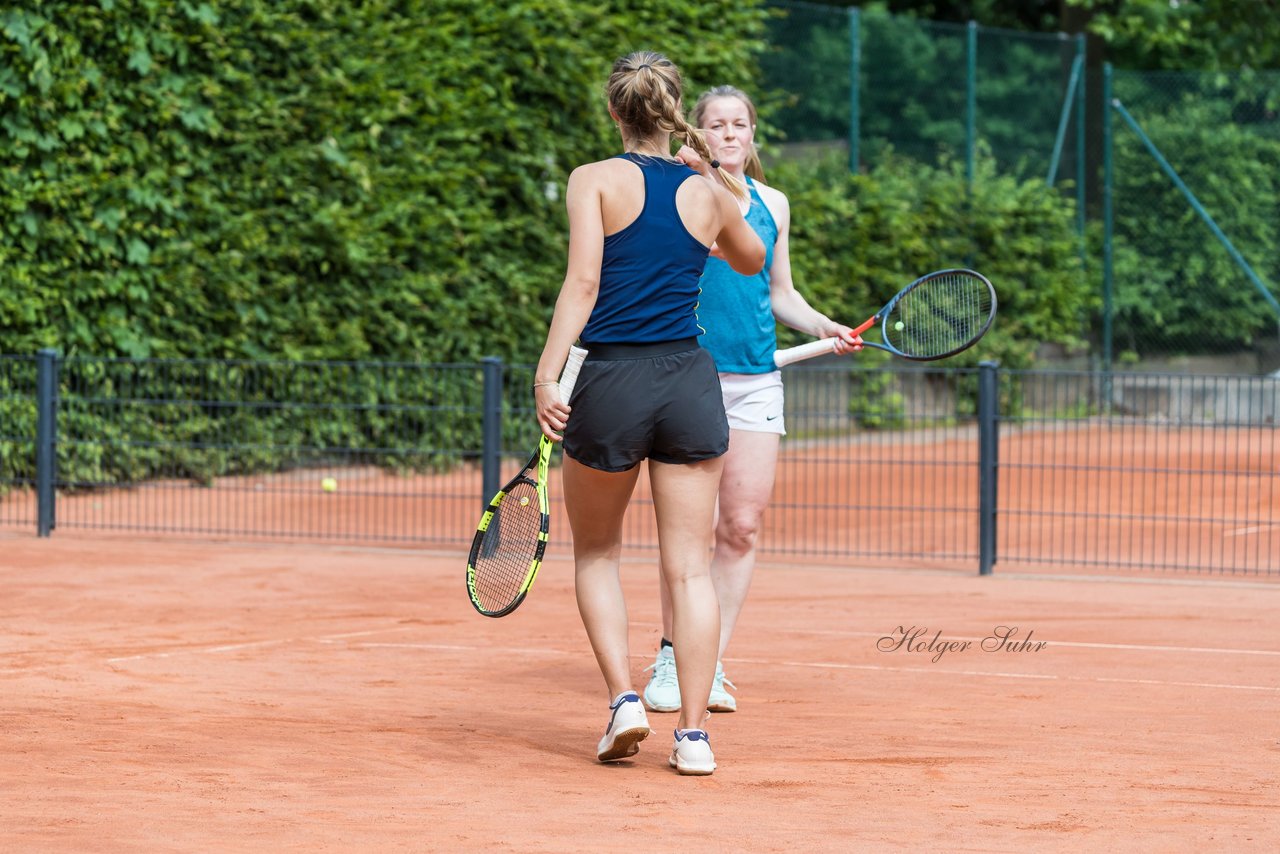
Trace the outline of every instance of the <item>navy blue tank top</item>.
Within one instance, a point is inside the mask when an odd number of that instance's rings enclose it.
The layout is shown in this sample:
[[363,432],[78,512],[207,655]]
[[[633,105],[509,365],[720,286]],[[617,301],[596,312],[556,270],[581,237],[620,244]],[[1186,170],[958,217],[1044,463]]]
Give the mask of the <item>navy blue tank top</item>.
[[621,230],[605,237],[599,291],[593,311],[580,336],[585,345],[592,343],[649,343],[696,337],[702,332],[696,312],[700,290],[699,281],[709,250],[688,232],[680,217],[674,200],[680,184],[697,173],[685,166],[665,159],[631,154],[618,155],[641,168],[645,185],[645,201],[638,218]]

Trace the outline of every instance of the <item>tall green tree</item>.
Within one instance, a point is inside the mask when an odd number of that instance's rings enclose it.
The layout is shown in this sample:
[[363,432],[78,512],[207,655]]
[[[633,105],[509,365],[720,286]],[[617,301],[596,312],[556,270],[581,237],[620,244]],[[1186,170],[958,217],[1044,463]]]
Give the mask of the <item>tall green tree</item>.
[[1063,0],[1069,6],[1084,10],[1088,17],[1088,30],[1105,43],[1109,60],[1122,68],[1232,70],[1241,68],[1280,69],[1280,2],[1276,0],[1115,0]]
[[1052,32],[1062,30],[1063,0],[824,0],[823,5],[838,7],[860,7],[873,11],[881,11],[939,22],[964,23],[975,21],[984,26],[1031,31]]

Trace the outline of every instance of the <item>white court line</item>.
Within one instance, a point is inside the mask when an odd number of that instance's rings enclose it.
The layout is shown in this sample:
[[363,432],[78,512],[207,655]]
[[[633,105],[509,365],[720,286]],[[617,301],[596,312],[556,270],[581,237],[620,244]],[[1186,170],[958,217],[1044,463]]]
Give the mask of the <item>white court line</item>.
[[836,663],[776,662],[760,660],[735,659],[725,658],[732,663],[748,663],[764,665],[780,664],[784,666],[809,667],[824,669],[873,670],[893,672],[924,672],[936,674],[984,676],[1006,678],[1040,679],[1054,681],[1153,685],[1160,686],[1264,691],[1280,693],[1280,686],[1266,686],[1218,683],[1207,683],[1112,677],[1095,677],[1024,674],[967,670],[935,669],[915,667],[893,667],[873,665],[852,665]]
[[317,638],[308,638],[308,640],[319,640],[322,642],[327,642],[331,639],[337,639],[366,636],[411,630],[421,626],[412,625],[395,628],[369,630],[321,636]]
[[41,671],[53,669],[58,665],[51,664],[39,664],[24,668],[12,668],[0,670],[0,675],[5,675],[28,674]]
[[[802,668],[932,674],[1051,681],[1151,685],[1159,686],[1280,692],[1280,686],[1269,686],[1110,677],[1065,676],[978,670],[955,670],[942,667],[919,667],[816,662],[779,661],[742,658],[725,658],[729,663]],[[154,658],[168,658],[183,655],[213,653],[298,642],[337,643],[352,638],[412,630],[418,626],[400,627],[297,638],[274,639],[213,647],[182,649],[109,658],[107,664]],[[501,654],[523,656],[579,657],[581,652],[542,647],[533,649],[523,648],[484,647],[464,644],[356,642],[352,646]],[[1049,641],[1050,645],[1162,651],[1214,652],[1224,654],[1253,654],[1276,655],[1280,653],[1254,650],[1107,644]],[[880,633],[788,629],[794,633],[873,637],[885,637]],[[59,665],[42,665],[35,668],[0,670],[0,674],[24,673],[52,668]],[[638,654],[631,658],[647,660],[648,654]]]
[[398,627],[394,628],[299,638],[293,637],[272,639],[211,647],[178,649],[165,652],[151,652],[106,659],[107,663],[113,663],[147,659],[155,659],[168,658],[183,655],[217,653],[257,647],[287,644],[302,641],[312,641],[327,642],[332,640],[366,636],[403,631],[417,627]]
[[[415,643],[390,643],[366,642],[357,644],[362,647],[377,648],[419,649],[426,650],[468,652],[490,652],[513,653],[531,656],[544,655],[569,657],[580,653],[548,648],[526,649],[507,649],[450,644]],[[332,641],[320,641],[327,644]],[[631,658],[642,658],[638,655]]]
[[[335,640],[406,631],[416,628],[418,626],[400,626],[393,628],[380,629],[298,638],[294,637],[270,639],[258,641],[198,648],[182,648],[106,658],[107,665],[133,661],[169,658],[186,655],[214,654],[250,648],[287,644],[303,641],[331,642]],[[30,667],[0,669],[0,675],[9,675],[29,673],[65,666],[65,663],[42,663]]]
[[209,648],[203,651],[210,653],[219,653],[263,646],[292,643],[296,638],[284,638],[282,639],[275,639],[226,645]]
[[[1280,656],[1280,651],[1237,648],[1213,648],[1158,645],[1100,643],[1063,641],[1040,638],[1035,638],[1032,643],[1045,642],[1045,649],[1055,647],[1088,648],[1183,653],[1204,653],[1230,655]],[[887,637],[897,640],[901,640],[901,632],[873,632],[784,628],[771,628],[770,632],[817,635],[878,638]],[[949,636],[944,633],[941,641],[966,641],[979,644],[984,638],[956,636]],[[934,632],[926,630],[920,637],[923,642],[932,639]],[[1018,643],[1022,641],[1021,637],[1010,638],[1009,643]]]
[[1229,537],[1242,536],[1272,530],[1280,526],[1270,525],[1253,526],[1237,529],[1224,533],[1224,538]]
[[[826,662],[802,662],[739,658],[725,658],[726,663],[822,669],[914,673],[1071,682],[1154,685],[1158,686],[1259,691],[1280,693],[1280,686],[1265,686],[1242,684],[1193,682],[1111,677],[1064,676],[1048,674],[1032,674],[977,670],[957,670],[938,667],[922,667],[850,664]],[[497,653],[520,656],[541,655],[576,657],[583,653],[547,648],[535,649],[469,646],[465,645],[420,643],[360,643],[359,646],[388,648],[454,651],[472,653]],[[640,654],[630,658],[648,660],[648,655]]]
[[294,638],[283,638],[214,647],[186,649],[155,653],[143,653],[130,656],[115,657],[107,659],[107,664],[146,659],[161,659],[190,654],[219,653],[241,649],[283,644],[293,642]]

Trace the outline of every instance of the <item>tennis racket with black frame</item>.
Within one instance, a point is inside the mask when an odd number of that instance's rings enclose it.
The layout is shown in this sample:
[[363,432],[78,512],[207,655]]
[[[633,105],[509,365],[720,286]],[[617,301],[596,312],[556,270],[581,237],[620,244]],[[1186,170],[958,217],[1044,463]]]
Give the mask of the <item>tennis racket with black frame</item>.
[[[917,279],[900,291],[877,313],[853,330],[856,336],[879,324],[882,342],[864,340],[863,345],[881,349],[903,358],[919,361],[931,361],[954,355],[972,346],[988,331],[996,315],[997,299],[994,287],[982,274],[966,269],[948,269],[930,273]],[[775,364],[780,368],[792,363],[832,353],[838,339],[833,337],[775,351]]]
[[[511,613],[522,603],[537,576],[549,537],[550,513],[547,485],[549,464],[553,446],[552,440],[543,435],[536,450],[521,471],[497,492],[483,513],[473,539],[466,570],[467,591],[472,604],[480,614],[490,617],[501,617]],[[558,384],[562,402],[568,403],[587,351],[575,346],[571,350]]]

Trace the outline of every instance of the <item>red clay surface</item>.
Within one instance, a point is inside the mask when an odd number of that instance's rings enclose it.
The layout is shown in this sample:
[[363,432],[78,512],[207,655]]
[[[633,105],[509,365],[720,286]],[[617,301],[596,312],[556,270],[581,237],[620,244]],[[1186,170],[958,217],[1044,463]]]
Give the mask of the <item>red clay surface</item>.
[[[556,547],[524,607],[510,617],[491,621],[472,612],[463,590],[463,554],[95,536],[60,530],[52,540],[0,530],[0,851],[31,851],[884,851],[1274,850],[1280,843],[1280,623],[1280,585],[1209,579],[1153,582],[908,570],[762,565],[726,665],[741,708],[708,724],[721,768],[710,778],[680,778],[666,766],[673,715],[651,715],[654,732],[634,761],[601,767],[592,752],[607,719],[605,690],[576,614],[566,548]],[[648,558],[625,563],[637,689],[659,638],[655,573]],[[923,630],[914,643],[970,642],[942,653],[876,648],[881,637],[900,638],[899,628]],[[1047,647],[984,652],[980,643],[1001,625]]]

